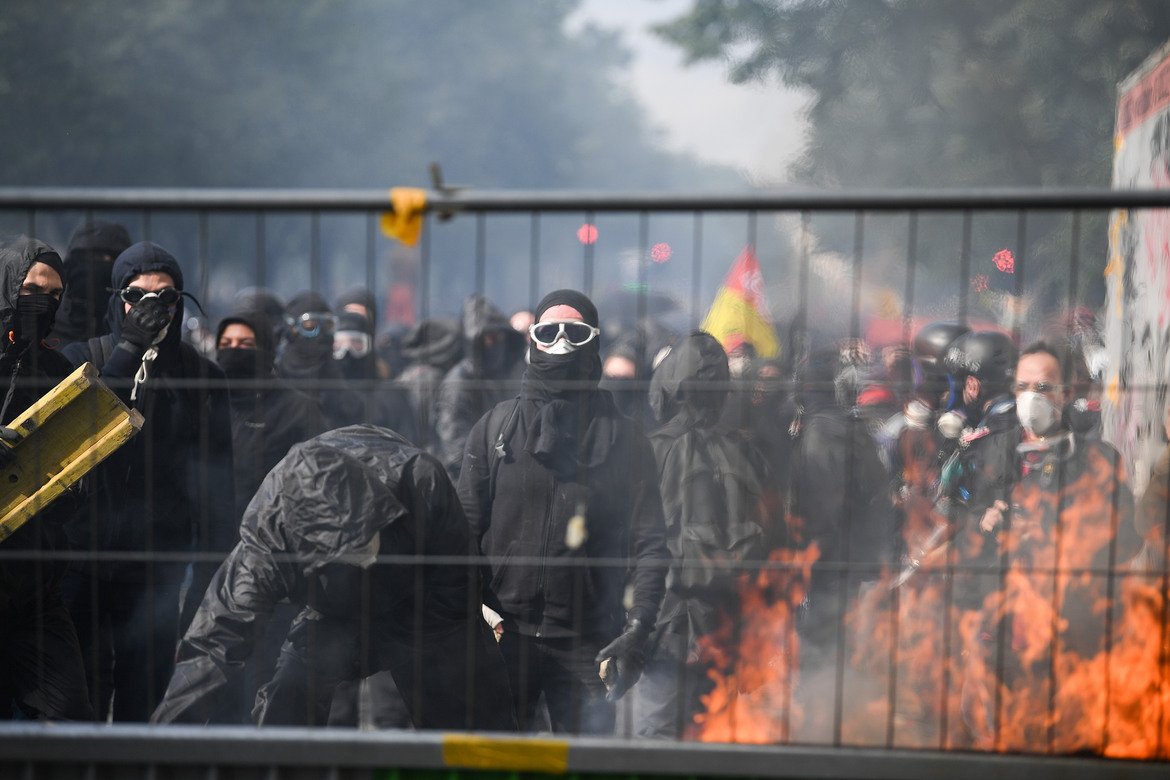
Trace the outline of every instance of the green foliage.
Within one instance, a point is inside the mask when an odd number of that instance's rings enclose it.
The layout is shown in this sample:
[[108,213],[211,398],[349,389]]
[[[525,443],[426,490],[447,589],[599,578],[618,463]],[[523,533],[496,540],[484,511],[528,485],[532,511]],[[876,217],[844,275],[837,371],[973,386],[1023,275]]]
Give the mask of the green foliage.
[[814,0],[701,0],[686,15],[658,29],[664,37],[681,47],[690,60],[728,57],[734,82],[773,77],[810,93],[811,141],[793,176],[803,182],[847,186],[975,186],[1033,185],[1104,186],[1108,184],[1117,83],[1170,37],[1170,4],[1157,0],[988,0],[893,0],[858,2]]
[[[792,180],[809,185],[850,188],[1029,186],[1108,187],[1118,83],[1170,37],[1170,4],[1159,0],[696,0],[687,14],[657,29],[662,36],[680,47],[689,61],[727,59],[732,81],[777,79],[808,94],[808,144],[791,172]],[[1032,215],[1026,245],[1014,249],[1029,260],[1028,281],[1035,299],[1054,306],[1075,300],[1092,304],[1101,302],[1105,246],[1103,215],[1087,215],[1074,242],[1071,220]],[[952,228],[935,220],[923,220],[916,252],[926,273],[953,273],[962,250]],[[1013,246],[1015,230],[974,225],[973,247]],[[853,235],[848,230],[820,234],[821,246],[850,253]],[[890,251],[901,239],[896,230],[883,237],[885,250],[895,257],[886,272],[893,273],[906,258],[906,249]],[[975,271],[986,273],[988,255],[972,257]],[[1068,270],[1077,264],[1083,277],[1070,288]]]
[[686,160],[656,152],[639,108],[613,82],[626,56],[614,36],[591,28],[569,34],[564,23],[576,4],[497,0],[486,4],[456,0],[247,0],[6,0],[0,22],[0,143],[6,151],[0,183],[11,185],[194,186],[380,186],[424,182],[427,162],[440,160],[451,180],[483,187],[665,187],[709,181],[710,172]]

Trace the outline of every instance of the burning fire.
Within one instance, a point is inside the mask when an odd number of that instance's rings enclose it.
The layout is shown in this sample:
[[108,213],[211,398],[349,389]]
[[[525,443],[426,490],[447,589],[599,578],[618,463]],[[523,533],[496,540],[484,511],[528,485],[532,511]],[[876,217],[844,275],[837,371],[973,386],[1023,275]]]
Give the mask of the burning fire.
[[[1130,507],[1109,489],[1122,468],[1094,450],[1083,473],[1061,480],[1061,496],[1025,480],[1013,492],[1010,522],[999,535],[1001,568],[975,570],[959,557],[960,544],[946,545],[901,587],[889,588],[889,576],[860,595],[841,628],[842,651],[826,680],[803,669],[795,617],[819,554],[815,546],[773,556],[789,568],[767,569],[744,585],[740,625],[730,620],[700,644],[713,666],[714,690],[704,700],[706,712],[696,716],[692,737],[705,741],[751,743],[820,743],[863,746],[1092,755],[1136,759],[1170,759],[1170,637],[1165,574],[1130,563],[1117,532],[1131,522]],[[937,522],[922,505],[912,503],[915,539]]]

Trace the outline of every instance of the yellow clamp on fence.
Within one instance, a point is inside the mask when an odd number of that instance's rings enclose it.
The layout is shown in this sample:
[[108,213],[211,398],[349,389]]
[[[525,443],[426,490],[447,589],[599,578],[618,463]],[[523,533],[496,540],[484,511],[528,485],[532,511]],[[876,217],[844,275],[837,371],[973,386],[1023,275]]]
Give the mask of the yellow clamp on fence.
[[386,236],[395,239],[409,246],[417,245],[422,230],[423,218],[427,200],[426,191],[420,188],[397,187],[391,189],[389,194],[393,211],[383,212],[380,218],[380,228]]
[[446,734],[443,738],[443,760],[448,767],[470,769],[536,772],[550,774],[564,774],[568,767],[569,742],[564,740],[499,738],[460,734]]

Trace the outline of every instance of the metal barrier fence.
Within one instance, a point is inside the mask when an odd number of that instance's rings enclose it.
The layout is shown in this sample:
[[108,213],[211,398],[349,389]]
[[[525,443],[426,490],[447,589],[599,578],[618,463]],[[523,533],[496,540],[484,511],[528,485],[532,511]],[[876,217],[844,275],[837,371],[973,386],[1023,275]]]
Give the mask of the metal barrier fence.
[[[1073,336],[1072,314],[1123,274],[1110,266],[1118,214],[1170,207],[1170,192],[1050,191],[791,192],[743,196],[428,191],[421,242],[414,248],[394,243],[380,232],[380,216],[393,209],[386,192],[0,189],[0,228],[65,246],[72,227],[97,218],[113,219],[173,252],[207,318],[189,317],[183,337],[212,355],[218,321],[243,287],[271,288],[284,297],[309,288],[331,301],[352,285],[364,286],[399,322],[457,318],[467,294],[483,294],[505,313],[531,308],[546,290],[580,288],[598,302],[604,347],[635,332],[636,381],[621,388],[645,394],[658,348],[699,325],[733,263],[751,249],[781,342],[773,378],[708,383],[708,391],[738,393],[747,410],[738,427],[762,441],[781,410],[751,411],[752,398],[796,392],[801,360],[826,345],[860,357],[872,373],[927,323],[954,320],[1009,334],[1018,345],[1053,332]],[[665,676],[706,689],[699,718],[673,724],[706,745],[655,746],[636,739],[640,714],[626,697],[618,705],[615,743],[578,737],[565,744],[569,762],[548,772],[789,776],[923,776],[998,771],[1017,774],[1163,771],[1170,745],[1165,557],[1149,551],[1137,566],[1120,558],[1119,528],[1130,521],[1125,483],[1106,494],[1059,493],[1094,502],[1087,515],[1110,520],[1109,533],[1077,553],[1078,527],[1055,533],[1055,548],[978,564],[951,546],[927,561],[905,532],[900,556],[873,551],[817,558],[806,545],[773,543],[773,555],[674,565],[672,578],[687,570],[743,573],[734,604],[682,657],[703,655],[697,684],[681,661]],[[398,643],[414,686],[385,711],[386,681],[354,684],[321,708],[317,688],[333,678],[307,673],[294,709],[268,721],[408,726],[402,709],[425,710],[428,674],[446,659],[428,640],[444,586],[466,595],[477,566],[566,571],[576,616],[590,604],[593,570],[627,571],[631,561],[609,548],[586,559],[576,554],[588,535],[555,560],[523,538],[489,554],[447,546],[316,551],[336,569],[292,547],[268,549],[271,568],[288,581],[280,595],[316,609],[298,621],[304,659],[340,652],[360,679],[379,669],[378,652]],[[118,626],[175,625],[178,599],[201,586],[225,553],[216,543],[211,498],[228,483],[213,451],[215,420],[202,400],[191,433],[190,473],[166,471],[170,441],[144,428],[135,462],[135,508],[147,515],[179,496],[194,496],[193,541],[102,537],[104,513],[128,508],[90,484],[86,523],[68,546],[0,549],[2,565],[29,564],[38,589],[67,567],[63,588],[80,631],[93,703],[107,708]],[[546,770],[516,762],[526,748],[505,747],[505,760],[488,766],[439,760],[447,738],[427,733],[148,728],[11,726],[0,730],[0,769],[36,778],[83,768],[110,776],[268,775],[312,776],[318,764],[343,768],[343,776],[387,776],[378,769]],[[1104,432],[1120,450],[1138,494],[1144,491],[1169,371],[1164,351],[1133,333],[1109,345],[1114,366],[1134,364],[1139,349],[1158,375],[1124,372],[1104,401],[1131,415]],[[432,399],[440,392],[433,376],[405,386],[371,374],[360,378],[314,375],[287,382],[311,395],[360,391],[362,418],[373,421],[388,395]],[[212,721],[244,721],[299,607],[277,604],[279,630],[270,628],[259,670],[230,684],[234,699],[201,712]],[[138,655],[139,697],[153,709],[169,679],[165,646]],[[855,441],[842,450],[840,480],[804,497],[805,514],[848,493],[863,464]],[[272,381],[228,382],[202,371],[168,381],[171,395],[271,389]],[[491,380],[468,375],[463,386],[486,397],[511,397],[522,388],[517,372]],[[476,704],[496,694],[467,660],[465,726],[474,729]],[[810,628],[810,575],[829,580],[829,624]],[[428,413],[413,421],[415,440],[456,472]],[[31,647],[44,649],[44,599],[36,596]],[[915,379],[887,377],[886,388],[899,400],[911,395]],[[1102,652],[1079,649],[1069,623],[1103,644]],[[409,641],[381,635],[382,620],[411,627]],[[892,523],[903,529],[924,513],[901,504]],[[1121,323],[1131,320],[1119,293],[1107,316]],[[1122,764],[1059,756],[1070,753],[1139,760]],[[132,375],[106,382],[125,397],[135,385]],[[1058,469],[1057,490],[1072,489],[1080,476]],[[468,630],[452,646],[474,654],[477,638]],[[571,650],[595,647],[577,624]],[[432,543],[416,516],[411,544]],[[642,569],[666,570],[672,562],[648,555]],[[779,504],[791,499],[791,480],[774,488]],[[463,603],[467,623],[479,621],[479,603]],[[351,607],[330,623],[338,592]],[[1127,437],[1142,414],[1143,446]],[[972,604],[971,593],[1011,597]],[[1043,758],[987,756],[986,752],[1040,754]],[[828,385],[804,377],[805,389],[830,390]],[[352,630],[353,647],[331,643]],[[784,747],[729,748],[735,742]],[[901,570],[908,584],[890,587]]]

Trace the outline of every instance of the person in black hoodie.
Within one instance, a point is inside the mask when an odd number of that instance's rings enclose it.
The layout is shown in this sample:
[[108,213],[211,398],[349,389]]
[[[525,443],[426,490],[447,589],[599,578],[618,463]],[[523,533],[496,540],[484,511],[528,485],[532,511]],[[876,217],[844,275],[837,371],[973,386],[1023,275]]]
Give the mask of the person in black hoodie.
[[269,470],[297,443],[308,439],[326,430],[319,403],[289,385],[274,374],[275,350],[272,326],[264,314],[257,311],[238,311],[220,321],[216,335],[217,352],[216,361],[227,376],[230,396],[235,477],[236,513],[239,518]]
[[736,623],[739,618],[739,587],[750,571],[742,565],[765,560],[773,545],[781,500],[761,454],[742,436],[719,425],[730,382],[727,357],[718,341],[706,332],[693,332],[676,345],[655,371],[650,384],[649,403],[661,425],[650,437],[657,464],[672,563],[667,578],[667,590],[650,645],[652,650],[644,675],[632,692],[634,730],[639,737],[684,738],[697,713],[703,711],[700,698],[713,687],[707,673],[714,667],[710,655],[701,653],[697,642],[704,636],[711,643],[725,622]]
[[878,581],[882,566],[891,563],[894,550],[893,510],[886,487],[886,472],[864,420],[854,412],[855,398],[837,346],[816,349],[797,367],[796,386],[799,416],[793,425],[796,436],[792,456],[790,481],[791,543],[802,547],[816,543],[821,555],[812,568],[809,591],[796,625],[801,639],[801,669],[809,672],[838,663],[837,653],[844,652],[844,617],[849,606],[856,602],[862,583]]
[[[178,665],[152,722],[206,722],[231,694],[271,609],[284,598],[303,609],[291,628],[272,680],[261,689],[253,715],[259,725],[325,725],[338,687],[381,671],[390,673],[416,728],[515,730],[501,653],[480,613],[480,570],[461,562],[440,564],[434,560],[466,555],[470,533],[453,486],[438,462],[389,430],[363,424],[330,431],[297,446],[269,473],[243,519],[238,544],[216,574],[178,651]],[[428,558],[421,567],[378,561],[378,555]]]
[[[75,500],[71,490],[0,542],[0,551],[19,556],[3,560],[0,569],[0,719],[8,719],[13,703],[25,717],[52,719],[88,719],[91,714],[80,647],[60,590],[61,564],[38,557],[64,546],[62,524]],[[0,354],[0,375],[8,379],[0,420],[6,425],[71,372],[71,363],[45,345],[62,293],[63,262],[56,252],[38,240],[19,235],[0,242],[0,321],[3,350]],[[6,446],[0,445],[6,457],[35,458],[37,452],[19,451],[8,456]]]
[[350,311],[344,311],[337,315],[337,329],[334,335],[333,357],[343,376],[357,393],[361,401],[362,414],[359,421],[392,429],[411,442],[417,441],[416,418],[411,407],[408,389],[389,381],[388,368],[381,364],[373,348],[373,338],[370,325],[364,316]]
[[[163,690],[172,668],[176,642],[219,559],[235,542],[238,524],[234,509],[232,442],[229,399],[222,371],[180,340],[184,298],[182,269],[171,253],[151,242],[139,242],[126,249],[114,262],[107,313],[110,334],[66,346],[63,352],[75,366],[88,361],[99,367],[105,383],[145,418],[141,432],[90,473],[90,499],[66,527],[73,549],[111,554],[104,559],[76,565],[68,574],[70,608],[84,652],[96,717],[104,721],[112,703],[114,720],[146,721]],[[98,668],[92,660],[106,658],[100,643],[107,634],[112,644],[113,669]]]
[[525,338],[512,328],[509,319],[482,295],[471,295],[464,302],[462,325],[465,346],[464,357],[443,377],[436,405],[436,427],[438,456],[455,480],[458,476],[467,435],[477,420],[498,403],[514,397],[524,366]]
[[503,617],[501,642],[521,729],[532,728],[542,693],[545,698],[553,731],[598,734],[613,733],[616,702],[640,677],[646,642],[659,609],[668,559],[662,505],[649,444],[635,423],[619,413],[609,393],[597,388],[601,373],[598,319],[594,304],[580,292],[560,289],[546,296],[535,310],[537,323],[529,328],[533,341],[519,398],[498,404],[475,424],[469,433],[459,481],[459,495],[480,551],[488,558],[485,605]]
[[64,264],[64,279],[66,288],[51,336],[65,344],[109,333],[106,317],[109,278],[113,262],[131,243],[128,231],[120,223],[96,219],[78,225],[71,237]]
[[338,321],[323,296],[311,291],[304,291],[291,298],[286,307],[283,346],[276,363],[277,374],[287,379],[291,385],[320,403],[328,427],[333,428],[362,422],[364,417],[364,404],[360,394],[346,386],[340,363],[333,359],[334,337]]

